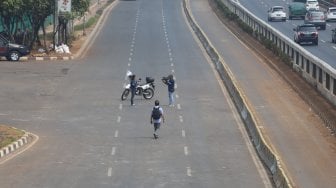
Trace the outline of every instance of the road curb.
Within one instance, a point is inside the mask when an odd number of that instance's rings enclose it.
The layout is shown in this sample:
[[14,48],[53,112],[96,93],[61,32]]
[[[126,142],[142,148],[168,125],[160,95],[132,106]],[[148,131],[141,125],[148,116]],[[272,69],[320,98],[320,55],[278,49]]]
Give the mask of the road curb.
[[32,134],[28,132],[24,131],[25,133],[21,138],[14,142],[13,142],[5,147],[1,148],[0,151],[0,159],[1,159],[12,153],[22,147],[26,145],[32,141],[34,140],[33,134]]
[[63,56],[65,57],[59,56],[47,56],[45,57],[22,57],[19,59],[26,61],[32,60],[39,61],[57,60],[71,60],[75,58],[72,56]]

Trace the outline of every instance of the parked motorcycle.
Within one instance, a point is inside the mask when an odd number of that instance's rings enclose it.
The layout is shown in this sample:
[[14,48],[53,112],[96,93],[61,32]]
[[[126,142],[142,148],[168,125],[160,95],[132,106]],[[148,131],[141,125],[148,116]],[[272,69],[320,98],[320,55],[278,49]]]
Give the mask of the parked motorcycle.
[[[141,84],[141,77],[138,81],[138,85],[136,89],[135,95],[142,96],[146,99],[151,99],[154,95],[155,86],[154,82],[154,78],[148,77],[146,77],[146,82],[145,84]],[[126,100],[131,91],[130,90],[130,84],[127,84],[123,87],[125,88],[122,94],[121,99],[122,100]]]

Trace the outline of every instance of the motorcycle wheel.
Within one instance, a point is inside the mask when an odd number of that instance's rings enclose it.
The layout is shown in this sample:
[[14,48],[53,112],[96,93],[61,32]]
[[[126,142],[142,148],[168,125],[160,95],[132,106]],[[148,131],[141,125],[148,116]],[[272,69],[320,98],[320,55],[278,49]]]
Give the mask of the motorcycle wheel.
[[125,89],[122,94],[121,99],[122,101],[127,99],[128,95],[129,95],[130,91],[129,89]]
[[143,92],[143,97],[146,99],[151,99],[154,95],[154,90],[151,88],[147,88],[149,89],[145,89]]

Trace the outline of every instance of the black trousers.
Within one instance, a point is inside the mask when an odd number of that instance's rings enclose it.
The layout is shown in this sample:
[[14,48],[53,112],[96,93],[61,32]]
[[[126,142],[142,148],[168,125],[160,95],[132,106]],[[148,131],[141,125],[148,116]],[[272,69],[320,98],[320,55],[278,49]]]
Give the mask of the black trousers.
[[131,89],[131,105],[135,104],[134,103],[134,98],[136,90],[135,89]]

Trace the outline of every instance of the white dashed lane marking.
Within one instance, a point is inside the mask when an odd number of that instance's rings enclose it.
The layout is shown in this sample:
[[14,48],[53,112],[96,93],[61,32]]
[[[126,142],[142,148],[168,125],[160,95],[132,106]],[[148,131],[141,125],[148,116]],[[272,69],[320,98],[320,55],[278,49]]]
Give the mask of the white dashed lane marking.
[[119,104],[119,109],[122,110],[122,104]]
[[182,130],[182,137],[185,138],[186,137],[186,133],[185,130]]
[[112,147],[111,155],[114,156],[116,152],[116,147]]
[[119,133],[118,129],[117,131],[116,129],[114,136],[116,139],[118,137]]
[[183,116],[180,115],[179,118],[179,119],[182,124],[183,120]]
[[188,147],[186,146],[184,146],[184,153],[186,156],[190,153],[188,151]]
[[112,167],[110,167],[109,169],[108,167],[108,172],[107,173],[108,177],[111,177],[112,175]]
[[118,116],[117,121],[119,124],[121,120],[121,116]]
[[187,167],[187,176],[191,177],[192,176],[191,172],[191,168],[189,167]]
[[180,110],[181,109],[181,105],[179,104],[177,104],[177,108]]

